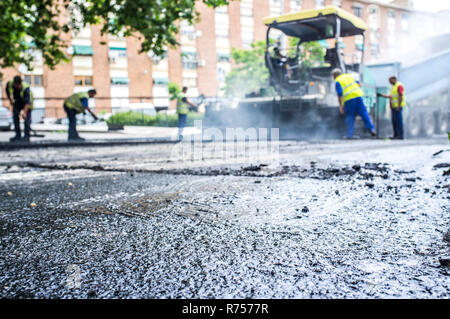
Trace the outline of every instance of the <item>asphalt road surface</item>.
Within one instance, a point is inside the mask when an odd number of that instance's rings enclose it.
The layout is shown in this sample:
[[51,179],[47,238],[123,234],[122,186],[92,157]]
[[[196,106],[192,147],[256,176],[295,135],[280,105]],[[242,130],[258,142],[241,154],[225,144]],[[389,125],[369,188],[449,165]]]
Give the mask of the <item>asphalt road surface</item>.
[[0,296],[20,298],[450,298],[449,240],[450,214],[450,180],[446,173],[450,166],[450,151],[437,153],[450,147],[447,139],[436,138],[431,140],[391,141],[369,140],[313,142],[282,142],[268,146],[263,143],[191,143],[120,146],[26,149],[0,152]]

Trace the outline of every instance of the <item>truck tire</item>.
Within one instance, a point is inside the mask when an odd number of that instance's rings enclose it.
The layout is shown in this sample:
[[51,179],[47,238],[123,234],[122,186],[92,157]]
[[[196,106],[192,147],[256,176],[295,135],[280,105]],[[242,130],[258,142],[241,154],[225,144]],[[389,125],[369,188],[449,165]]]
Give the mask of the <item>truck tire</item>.
[[408,118],[406,128],[406,132],[408,137],[415,138],[413,137],[418,137],[421,131],[421,118],[418,113],[413,113],[408,116]]
[[436,116],[436,133],[439,134],[447,133],[448,129],[449,115],[445,113],[442,112],[438,112]]
[[422,132],[425,137],[430,137],[434,134],[436,125],[435,124],[435,119],[432,113],[423,113],[422,115],[421,113],[422,123]]

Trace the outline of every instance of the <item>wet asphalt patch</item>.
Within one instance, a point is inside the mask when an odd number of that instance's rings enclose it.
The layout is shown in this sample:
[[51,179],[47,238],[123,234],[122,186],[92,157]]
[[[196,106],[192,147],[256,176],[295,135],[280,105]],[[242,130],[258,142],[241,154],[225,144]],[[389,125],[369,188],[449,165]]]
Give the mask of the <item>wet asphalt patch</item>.
[[[367,163],[358,167],[282,166],[276,169],[263,165],[174,171],[155,173],[118,172],[92,168],[74,169],[63,179],[41,183],[0,185],[0,194],[14,193],[4,198],[0,215],[2,256],[0,283],[1,297],[36,298],[126,298],[139,297],[162,298],[256,298],[387,297],[448,297],[450,288],[445,256],[448,246],[442,239],[448,227],[448,208],[444,205],[449,188],[429,186],[430,192],[425,192],[415,171],[395,172],[385,163]],[[52,174],[53,170],[46,166],[44,173]],[[414,177],[414,181],[405,180],[405,175]],[[43,167],[34,167],[42,173]]]
[[[4,154],[0,168],[0,296],[23,298],[353,298],[448,298],[450,294],[450,269],[446,263],[449,253],[449,205],[450,183],[441,164],[447,162],[445,153],[438,154],[431,163],[425,153],[435,153],[437,147],[426,148],[410,147],[407,152],[377,149],[370,154],[354,153],[329,156],[300,143],[292,153],[300,159],[282,161],[279,166],[262,161],[222,165],[212,162],[186,162],[166,156],[167,148],[88,149],[50,150],[40,153],[29,152]],[[304,148],[308,155],[297,155],[297,151]]]

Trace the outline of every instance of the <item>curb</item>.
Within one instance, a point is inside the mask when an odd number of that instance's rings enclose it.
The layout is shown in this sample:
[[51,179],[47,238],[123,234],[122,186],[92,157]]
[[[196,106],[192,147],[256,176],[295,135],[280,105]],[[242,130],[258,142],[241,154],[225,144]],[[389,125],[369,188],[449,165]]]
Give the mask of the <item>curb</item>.
[[175,140],[163,139],[159,139],[156,138],[152,139],[142,139],[100,140],[94,140],[82,142],[55,141],[42,142],[16,143],[0,142],[0,152],[3,151],[19,149],[30,149],[62,147],[69,147],[92,146],[102,146],[129,145],[152,144],[174,144],[179,142]]

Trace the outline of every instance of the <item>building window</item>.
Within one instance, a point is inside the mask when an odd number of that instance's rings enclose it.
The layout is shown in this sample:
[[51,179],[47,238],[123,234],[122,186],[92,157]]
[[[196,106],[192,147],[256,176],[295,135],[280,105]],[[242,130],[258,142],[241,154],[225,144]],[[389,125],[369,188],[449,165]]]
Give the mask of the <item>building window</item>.
[[75,76],[74,84],[77,86],[92,86],[93,84],[93,77],[91,76]]
[[253,31],[242,31],[242,43],[244,48],[250,48],[252,43],[253,43],[254,39]]
[[217,56],[218,62],[230,62],[230,54],[220,53]]
[[372,57],[377,57],[379,53],[379,51],[380,49],[378,44],[371,44],[370,48],[370,52]]
[[182,55],[182,68],[185,69],[196,69],[197,67],[197,53],[195,52],[183,52]]
[[112,85],[127,86],[129,83],[129,79],[125,77],[115,77],[111,78],[111,83]]
[[170,82],[168,78],[154,78],[153,80],[153,84],[156,86],[167,86],[169,83]]
[[73,48],[73,55],[76,56],[92,56],[94,53],[92,47],[90,46],[74,45]]
[[363,14],[363,7],[361,6],[355,5],[354,7],[353,5],[354,15],[356,15],[356,16],[361,18]]
[[25,75],[23,80],[31,86],[40,87],[38,86],[43,86],[43,76],[41,75]]
[[240,15],[244,17],[253,17],[253,0],[241,0],[240,11]]
[[215,24],[228,25],[229,25],[229,17],[228,13],[216,12],[215,13]]
[[369,14],[372,15],[378,15],[378,8],[375,6],[369,6]]
[[280,0],[271,0],[270,3],[270,15],[273,16],[280,15],[282,12],[282,8],[283,2]]
[[290,3],[290,10],[295,12],[296,11],[300,11],[302,6],[302,0],[291,0]]
[[333,5],[337,7],[341,7],[342,5],[342,0],[333,0]]
[[401,27],[402,31],[407,32],[409,29],[409,18],[407,14],[405,13],[404,12],[401,16]]
[[252,8],[244,7],[242,8],[241,9],[241,16],[249,17],[253,17],[253,12]]
[[182,81],[182,85],[185,87],[196,87],[197,85],[197,79],[192,77],[183,77]]
[[168,53],[166,49],[163,54],[159,56],[155,55],[153,51],[149,51],[148,54],[148,55],[151,59],[153,64],[156,65],[157,65],[163,60],[167,59]]
[[194,61],[187,61],[183,60],[182,63],[182,68],[185,69],[189,69],[193,70],[197,68],[197,63]]
[[215,10],[216,13],[221,13],[228,14],[228,7],[226,6],[219,6],[221,7],[217,7]]
[[324,2],[326,1],[323,0],[316,0],[315,3],[316,9],[319,9],[324,8],[325,4]]
[[228,26],[217,26],[216,29],[216,37],[223,38],[227,38],[228,40],[229,35],[229,31]]
[[125,48],[114,47],[110,47],[109,50],[109,57],[112,58],[126,58],[127,56],[127,49]]
[[377,29],[370,29],[370,42],[373,43],[377,43],[379,42],[380,34],[379,30]]
[[189,40],[195,40],[196,36],[196,30],[194,26],[189,24],[187,21],[182,21],[180,25],[180,29],[181,35],[188,37]]
[[369,13],[369,24],[371,28],[378,29],[380,24],[379,12],[379,8],[376,6],[371,5],[368,9]]
[[391,49],[392,48],[396,45],[397,38],[396,37],[395,30],[396,32],[396,26],[395,11],[391,10],[389,10],[388,13],[387,23],[388,37],[388,45]]

